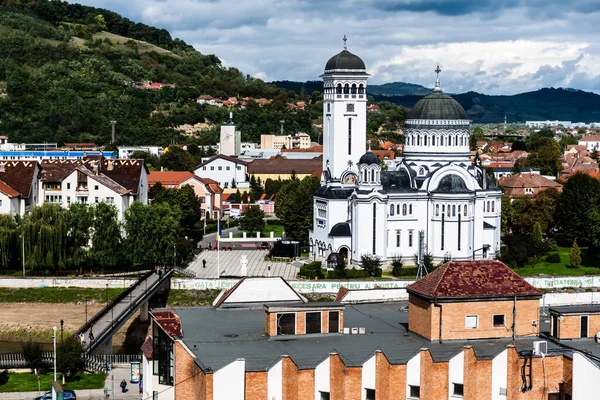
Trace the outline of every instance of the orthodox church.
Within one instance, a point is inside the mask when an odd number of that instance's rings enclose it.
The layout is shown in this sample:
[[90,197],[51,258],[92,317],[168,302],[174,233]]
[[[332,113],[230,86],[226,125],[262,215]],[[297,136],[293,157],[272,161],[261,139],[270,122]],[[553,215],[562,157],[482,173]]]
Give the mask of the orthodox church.
[[377,155],[366,149],[366,124],[367,80],[370,76],[362,59],[348,51],[344,43],[344,50],[329,59],[321,76],[324,83],[323,126],[323,170],[320,187],[314,195],[314,219],[310,237],[311,252],[316,257],[325,257],[334,252],[338,253],[350,264],[359,263],[362,254],[377,255],[385,262],[400,257],[410,263],[419,249],[432,255],[435,261],[493,258],[500,250],[501,192],[487,175],[484,169],[471,162],[469,144],[470,124],[465,111],[458,102],[442,91],[439,80],[439,66],[435,71],[438,75],[433,91],[418,101],[408,114],[404,128],[404,155],[383,168]]

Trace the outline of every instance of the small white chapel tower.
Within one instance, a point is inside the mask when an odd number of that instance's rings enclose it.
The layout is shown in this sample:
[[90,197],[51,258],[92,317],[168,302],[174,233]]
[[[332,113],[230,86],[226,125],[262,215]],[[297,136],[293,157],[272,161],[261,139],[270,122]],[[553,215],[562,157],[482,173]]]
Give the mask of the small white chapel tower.
[[348,170],[349,166],[356,165],[361,156],[365,153],[366,143],[366,109],[367,99],[366,90],[367,80],[370,76],[366,71],[365,65],[362,59],[347,50],[347,39],[344,35],[344,50],[334,56],[327,62],[324,73],[321,77],[324,82],[323,125],[323,177],[326,182],[334,182],[340,180],[344,171]]

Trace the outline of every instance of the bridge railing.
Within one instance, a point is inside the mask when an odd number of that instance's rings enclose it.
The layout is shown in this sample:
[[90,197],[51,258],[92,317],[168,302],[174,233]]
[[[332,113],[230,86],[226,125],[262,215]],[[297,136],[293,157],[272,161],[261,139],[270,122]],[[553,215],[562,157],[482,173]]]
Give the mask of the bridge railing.
[[[123,315],[127,315],[131,310],[133,308],[137,307],[140,302],[145,301],[146,294],[148,290],[153,290],[167,280],[168,280],[173,273],[173,269],[169,269],[163,273],[161,277],[151,286],[146,288],[146,291],[143,296],[137,297],[134,301],[129,303],[125,309],[115,316],[109,324],[96,336],[96,340],[88,345],[85,350],[86,354],[89,354],[97,345],[97,344],[102,342],[107,333],[111,331],[116,323],[118,323]],[[141,280],[131,287],[141,284],[142,280]]]
[[76,331],[77,336],[78,335],[86,331],[90,328],[111,308],[116,304],[117,304],[125,298],[137,287],[150,276],[155,272],[151,271],[148,271],[140,277],[136,283],[132,285],[107,304],[97,313],[85,324]]
[[[85,362],[85,368],[90,371],[105,372],[105,361],[111,364],[127,364],[133,361],[141,361],[142,357],[141,355],[133,354],[107,354],[105,355],[90,355],[84,356]],[[0,369],[21,368],[28,368],[27,362],[22,353],[0,353]],[[52,368],[53,366],[54,352],[43,352],[41,363],[45,368]]]

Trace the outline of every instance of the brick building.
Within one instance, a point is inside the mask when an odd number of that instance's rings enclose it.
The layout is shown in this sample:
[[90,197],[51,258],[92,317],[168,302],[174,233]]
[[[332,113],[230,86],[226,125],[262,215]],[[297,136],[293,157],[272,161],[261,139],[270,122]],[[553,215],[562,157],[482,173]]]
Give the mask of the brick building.
[[[406,302],[390,302],[369,303],[363,298],[358,304],[326,303],[307,303],[281,285],[282,295],[260,302],[257,295],[266,284],[263,277],[253,291],[250,280],[244,280],[246,300],[233,288],[221,296],[235,297],[237,301],[229,306],[199,307],[152,311],[153,335],[144,346],[144,382],[161,381],[160,385],[145,385],[144,398],[156,394],[158,399],[338,400],[407,399],[452,399],[537,400],[590,399],[600,388],[600,367],[592,340],[585,341],[587,355],[577,350],[581,343],[553,340],[546,341],[527,329],[535,319],[542,333],[550,328],[539,313],[539,293],[501,263],[489,261],[452,263],[409,287],[409,294],[430,302],[430,295],[440,294],[442,310],[442,341],[430,333],[434,340],[413,332],[418,324],[426,325],[439,316],[414,308],[414,298],[406,311]],[[482,339],[487,334],[464,334],[464,327],[455,332],[449,321],[455,319],[464,324],[463,313],[492,316],[503,308],[506,300],[497,292],[509,288],[506,296],[512,299],[508,314],[516,307],[517,322],[514,339],[511,330],[499,329],[503,333]],[[473,278],[458,272],[463,267]],[[507,315],[505,325],[512,324]]]

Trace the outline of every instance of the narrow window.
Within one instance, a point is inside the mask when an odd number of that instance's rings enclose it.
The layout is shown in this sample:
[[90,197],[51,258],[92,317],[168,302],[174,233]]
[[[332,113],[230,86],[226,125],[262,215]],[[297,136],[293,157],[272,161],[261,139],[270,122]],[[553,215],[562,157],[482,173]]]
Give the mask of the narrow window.
[[453,396],[459,397],[463,397],[464,395],[464,385],[462,384],[453,383]]
[[455,217],[456,215],[456,206],[454,205],[452,205],[452,216]]
[[372,249],[372,253],[375,254],[376,254],[376,226],[377,214],[376,216],[377,206],[375,202],[373,205],[373,232]]
[[504,327],[505,325],[505,316],[504,314],[500,314],[498,315],[493,315],[493,327]]
[[467,205],[464,205],[463,208],[463,216],[466,217],[467,217]]
[[407,206],[408,205],[404,204],[402,206],[402,215],[405,216],[407,215]]
[[365,389],[365,399],[368,400],[375,400],[376,398],[376,393],[374,389]]
[[441,250],[444,250],[444,239],[445,221],[445,215],[446,214],[442,213],[441,222]]
[[445,205],[442,205],[442,213],[445,213]]
[[401,230],[396,230],[396,247],[400,247],[401,241]]
[[331,333],[339,333],[340,329],[339,328],[339,311],[330,311],[329,314],[329,319],[328,328],[329,326],[328,332]]
[[316,334],[321,333],[321,312],[307,312],[306,315],[306,334]]
[[409,247],[412,247],[413,245],[413,230],[409,230]]
[[409,204],[409,215],[412,215],[413,211],[413,207],[412,204]]
[[461,248],[461,216],[459,212],[458,217],[458,249],[460,252]]
[[320,396],[320,400],[330,400],[330,393],[328,392],[321,392],[320,390],[319,394]]
[[495,210],[495,201],[492,201],[491,212],[494,212]]
[[344,89],[344,94],[349,94],[350,90],[349,84],[345,84]]
[[394,208],[395,208],[393,204],[391,205],[390,206],[390,216],[394,216]]
[[424,136],[424,145],[427,146],[428,139],[427,141],[428,137],[426,136],[428,135]]
[[435,215],[438,216],[439,216],[439,204],[436,204],[435,209]]
[[400,215],[400,204],[396,204],[396,214]]
[[352,137],[352,120],[350,117],[348,120],[348,155],[351,155]]
[[434,137],[436,136],[432,137],[432,146],[435,146],[436,144],[436,139],[435,141],[436,138]]
[[419,399],[420,397],[420,386],[410,385],[409,386],[409,397],[412,398]]
[[490,203],[491,202],[487,201],[487,212],[490,212]]
[[292,335],[296,334],[295,326],[296,320],[296,313],[283,313],[281,314],[277,314],[277,335]]

